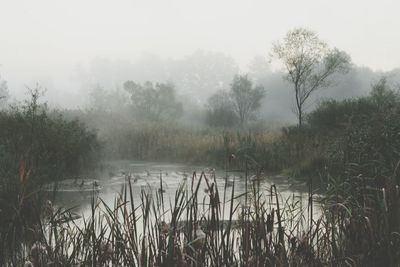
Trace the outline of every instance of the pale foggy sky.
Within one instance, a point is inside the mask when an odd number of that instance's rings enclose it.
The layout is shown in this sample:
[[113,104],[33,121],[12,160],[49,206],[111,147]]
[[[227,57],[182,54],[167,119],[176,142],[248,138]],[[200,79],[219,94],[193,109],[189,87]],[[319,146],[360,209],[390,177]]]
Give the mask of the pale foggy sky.
[[295,27],[306,27],[319,33],[320,37],[330,44],[348,52],[355,64],[370,67],[375,70],[389,70],[400,66],[400,20],[399,16],[400,2],[393,0],[370,1],[366,0],[291,0],[269,1],[200,0],[196,1],[184,0],[145,0],[141,1],[115,0],[0,0],[0,74],[9,82],[11,90],[40,79],[44,77],[51,80],[50,86],[66,87],[59,81],[71,79],[73,68],[79,63],[86,64],[95,57],[103,57],[113,59],[133,60],[143,52],[150,52],[165,57],[178,58],[191,53],[198,49],[224,52],[234,58],[244,70],[250,59],[257,55],[268,56],[272,42],[283,37],[286,32]]

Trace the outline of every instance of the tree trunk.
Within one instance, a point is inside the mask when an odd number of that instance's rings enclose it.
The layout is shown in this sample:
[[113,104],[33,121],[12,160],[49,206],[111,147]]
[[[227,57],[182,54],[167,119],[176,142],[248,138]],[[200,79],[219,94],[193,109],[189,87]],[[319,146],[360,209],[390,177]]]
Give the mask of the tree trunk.
[[302,126],[302,111],[300,107],[298,110],[298,125],[300,129]]

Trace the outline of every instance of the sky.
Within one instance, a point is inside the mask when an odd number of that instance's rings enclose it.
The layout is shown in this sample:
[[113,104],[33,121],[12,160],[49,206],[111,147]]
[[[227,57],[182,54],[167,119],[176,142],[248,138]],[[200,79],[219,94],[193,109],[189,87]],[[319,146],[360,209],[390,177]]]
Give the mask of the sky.
[[348,52],[355,64],[385,71],[400,67],[400,18],[398,14],[400,7],[400,1],[390,0],[373,1],[369,0],[282,0],[278,1],[260,0],[142,0],[0,0],[0,75],[9,82],[11,91],[44,79],[50,80],[50,86],[60,87],[64,90],[76,90],[72,82],[67,87],[63,81],[71,81],[74,68],[79,64],[86,64],[97,57],[121,60],[134,60],[143,52],[156,54],[166,58],[180,58],[199,49],[222,52],[232,56],[244,70],[249,62],[256,55],[268,56],[273,42],[282,38],[288,30],[298,27],[305,27],[315,31],[330,45]]

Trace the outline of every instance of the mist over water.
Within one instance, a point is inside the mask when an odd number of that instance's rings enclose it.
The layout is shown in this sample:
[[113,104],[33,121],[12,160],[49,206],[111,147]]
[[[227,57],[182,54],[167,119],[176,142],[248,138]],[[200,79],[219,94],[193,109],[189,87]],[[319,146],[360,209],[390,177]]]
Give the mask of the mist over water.
[[0,266],[7,266],[225,266],[400,266],[400,173],[400,66],[399,3],[393,0],[367,1],[284,0],[275,2],[256,0],[169,0],[84,0],[57,1],[51,0],[2,0],[0,7]]
[[[115,198],[129,188],[128,179],[131,179],[133,198],[134,203],[141,203],[141,190],[155,198],[162,186],[164,203],[174,203],[175,193],[183,185],[188,191],[193,185],[194,189],[201,180],[198,196],[200,202],[206,201],[210,190],[207,184],[211,186],[216,182],[222,204],[226,206],[225,213],[221,216],[224,220],[229,218],[230,195],[233,189],[236,203],[244,202],[246,189],[251,190],[255,187],[260,186],[260,191],[267,197],[273,197],[272,185],[277,183],[282,201],[293,197],[294,201],[300,201],[303,209],[307,209],[308,201],[308,189],[305,183],[288,176],[267,176],[258,177],[253,173],[248,174],[246,186],[245,172],[241,171],[216,169],[207,167],[173,163],[130,161],[110,161],[109,169],[97,176],[98,180],[89,179],[85,177],[65,180],[59,183],[51,183],[45,186],[47,193],[51,195],[53,191],[57,191],[54,201],[54,205],[70,208],[76,213],[86,217],[91,216],[91,204],[93,198],[99,198],[111,207],[115,204]],[[205,206],[209,204],[204,202]]]

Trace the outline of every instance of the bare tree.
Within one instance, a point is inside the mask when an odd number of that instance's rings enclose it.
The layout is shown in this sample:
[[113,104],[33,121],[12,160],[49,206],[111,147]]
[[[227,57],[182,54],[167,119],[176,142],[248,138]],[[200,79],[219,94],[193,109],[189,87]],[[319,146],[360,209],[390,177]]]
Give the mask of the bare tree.
[[313,92],[321,88],[327,87],[332,83],[331,76],[335,73],[344,73],[348,72],[350,59],[347,54],[335,48],[331,50],[324,41],[320,40],[318,36],[315,32],[302,28],[298,28],[288,32],[284,39],[280,42],[276,42],[273,46],[271,56],[280,60],[283,64],[286,72],[285,79],[293,84],[296,104],[295,111],[298,117],[298,123],[300,128],[302,124],[305,104]]

